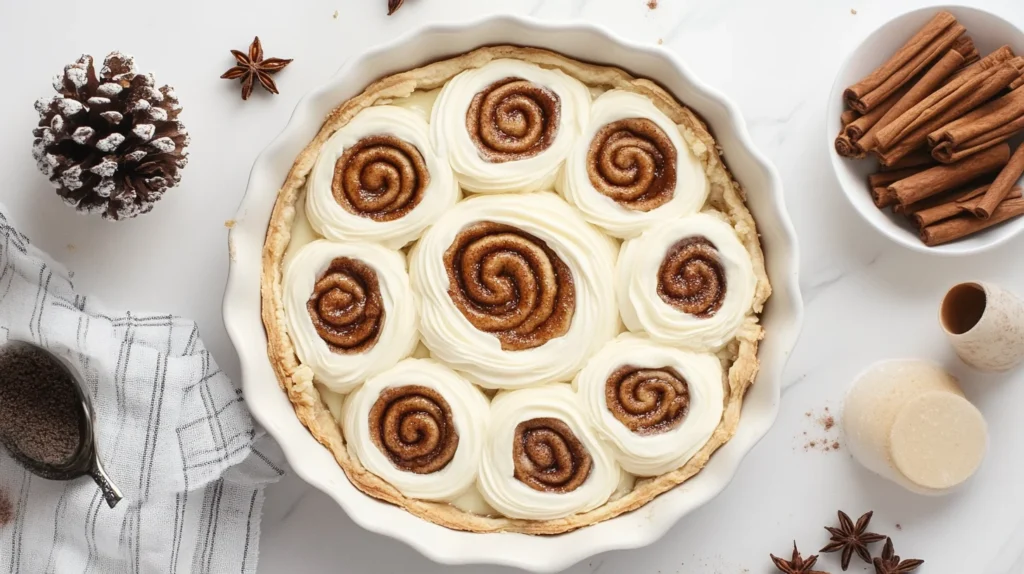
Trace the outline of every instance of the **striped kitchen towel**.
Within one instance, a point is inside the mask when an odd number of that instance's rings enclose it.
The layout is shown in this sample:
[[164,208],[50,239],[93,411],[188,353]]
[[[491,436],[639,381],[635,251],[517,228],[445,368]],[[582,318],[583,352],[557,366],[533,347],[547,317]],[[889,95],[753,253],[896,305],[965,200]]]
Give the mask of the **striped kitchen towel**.
[[276,445],[256,431],[239,389],[221,372],[200,339],[196,324],[174,316],[114,311],[75,291],[67,271],[29,244],[28,239],[11,225],[0,205],[0,343],[13,339],[34,342],[69,360],[84,380],[95,410],[98,447],[106,471],[125,496],[115,509],[108,508],[94,483],[87,477],[68,482],[49,481],[30,474],[0,448],[0,573],[192,573],[255,572],[264,486],[284,474]]

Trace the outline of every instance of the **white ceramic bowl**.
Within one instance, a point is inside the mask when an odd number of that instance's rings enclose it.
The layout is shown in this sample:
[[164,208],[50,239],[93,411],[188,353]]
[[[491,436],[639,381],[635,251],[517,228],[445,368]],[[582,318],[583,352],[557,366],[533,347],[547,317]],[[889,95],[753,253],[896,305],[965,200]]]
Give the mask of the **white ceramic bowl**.
[[[743,458],[773,424],[779,406],[782,370],[797,339],[803,312],[798,283],[798,252],[795,235],[785,208],[779,176],[766,159],[755,151],[738,108],[696,78],[666,50],[629,43],[590,25],[550,25],[523,18],[494,17],[466,24],[430,26],[348,61],[328,84],[303,98],[284,131],[256,160],[245,196],[229,238],[233,255],[224,304],[225,324],[241,359],[244,394],[254,417],[278,440],[296,474],[334,498],[354,521],[366,529],[402,540],[437,562],[450,564],[485,563],[508,565],[538,572],[555,572],[595,554],[614,549],[642,547],[656,540],[683,516],[715,497],[730,481]],[[266,354],[267,342],[260,315],[260,260],[266,229],[277,192],[298,153],[313,138],[329,111],[381,76],[408,69],[487,44],[510,43],[548,48],[575,58],[616,65],[659,82],[708,121],[737,179],[744,185],[761,232],[774,292],[762,318],[768,335],[760,351],[762,370],[746,399],[742,419],[735,437],[714,455],[705,469],[684,486],[663,495],[637,511],[578,531],[554,537],[535,537],[513,533],[473,534],[445,529],[367,496],[351,485],[328,451],[316,442],[294,415],[291,404],[280,389]]]
[[894,18],[874,31],[846,58],[835,79],[827,108],[826,137],[832,164],[841,187],[854,208],[875,228],[890,239],[913,250],[932,254],[954,256],[978,253],[1003,243],[1024,230],[1024,217],[993,227],[972,236],[947,244],[928,248],[920,240],[916,229],[909,224],[904,217],[894,215],[891,210],[880,210],[872,203],[866,177],[877,169],[874,159],[853,160],[839,156],[834,147],[834,142],[841,129],[840,116],[844,108],[843,91],[867,75],[891,56],[917,31],[939,11],[945,9],[953,13],[966,28],[983,56],[1005,44],[1010,45],[1017,54],[1024,54],[1024,33],[1002,18],[980,9],[958,6],[933,6],[911,11]]

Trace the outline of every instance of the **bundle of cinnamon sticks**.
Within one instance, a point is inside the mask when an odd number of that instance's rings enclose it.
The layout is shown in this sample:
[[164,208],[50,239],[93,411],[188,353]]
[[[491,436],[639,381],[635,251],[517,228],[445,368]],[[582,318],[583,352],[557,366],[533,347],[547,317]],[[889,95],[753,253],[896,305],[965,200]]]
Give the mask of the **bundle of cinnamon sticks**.
[[873,200],[880,209],[889,207],[909,217],[928,246],[953,241],[1024,213],[1024,199],[1015,184],[1024,169],[1024,145],[1012,154],[1008,141],[1024,131],[1024,61],[1006,45],[982,58],[965,28],[949,11],[941,11],[880,67],[845,91],[842,129],[834,144],[838,154],[855,160],[874,156],[880,165],[879,172],[868,177]]

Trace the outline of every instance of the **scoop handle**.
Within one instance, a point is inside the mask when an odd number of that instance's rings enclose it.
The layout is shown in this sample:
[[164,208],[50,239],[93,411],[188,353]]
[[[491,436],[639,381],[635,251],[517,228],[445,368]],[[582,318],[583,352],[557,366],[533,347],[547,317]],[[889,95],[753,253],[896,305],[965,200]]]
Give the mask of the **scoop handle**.
[[90,476],[100,488],[103,496],[109,507],[113,508],[122,500],[123,496],[121,492],[114,483],[110,479],[105,472],[98,458],[89,472]]

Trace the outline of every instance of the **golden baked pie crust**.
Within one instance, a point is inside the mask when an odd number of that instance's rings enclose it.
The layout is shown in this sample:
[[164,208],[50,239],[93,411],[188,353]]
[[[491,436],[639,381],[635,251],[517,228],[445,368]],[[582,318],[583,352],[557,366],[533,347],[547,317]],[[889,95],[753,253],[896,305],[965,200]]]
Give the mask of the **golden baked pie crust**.
[[[279,193],[270,221],[262,256],[262,315],[268,338],[268,353],[279,382],[293,405],[296,415],[318,441],[330,450],[352,483],[367,495],[399,506],[421,518],[449,528],[475,532],[510,531],[531,534],[558,534],[603,521],[640,507],[701,471],[713,453],[732,437],[738,425],[744,396],[758,371],[757,346],[764,333],[757,318],[771,290],[764,266],[764,259],[754,221],[745,204],[743,192],[722,161],[716,143],[703,122],[658,85],[646,79],[638,79],[617,68],[586,64],[543,49],[509,46],[484,47],[462,55],[380,79],[353,98],[341,104],[327,118],[319,132],[296,159]],[[328,138],[364,108],[408,96],[415,91],[437,89],[463,70],[477,68],[499,58],[513,58],[560,70],[591,87],[623,89],[646,96],[680,128],[681,134],[703,166],[711,187],[708,204],[727,216],[750,255],[757,278],[753,309],[734,341],[725,350],[731,360],[725,385],[726,403],[723,418],[706,445],[682,467],[657,477],[638,479],[632,491],[593,510],[559,519],[538,521],[484,516],[468,513],[449,504],[408,498],[387,482],[366,470],[346,447],[342,432],[314,385],[312,370],[299,363],[289,337],[283,308],[282,261],[290,241],[296,205],[320,150]]]

